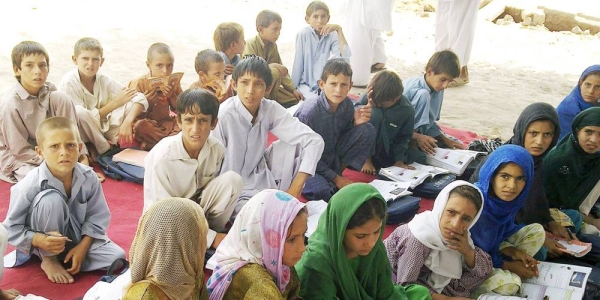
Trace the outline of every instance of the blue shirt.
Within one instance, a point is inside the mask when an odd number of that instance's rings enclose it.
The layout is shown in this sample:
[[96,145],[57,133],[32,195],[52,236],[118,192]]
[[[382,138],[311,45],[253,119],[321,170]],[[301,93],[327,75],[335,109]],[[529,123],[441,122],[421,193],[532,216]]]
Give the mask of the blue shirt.
[[403,95],[408,98],[415,110],[415,116],[414,129],[418,132],[432,137],[436,137],[443,134],[436,122],[440,119],[444,90],[437,92],[429,87],[425,80],[425,75],[414,77],[403,81],[404,89]]
[[292,74],[292,79],[295,86],[302,84],[309,86],[313,90],[317,90],[317,80],[321,77],[323,68],[329,58],[343,58],[348,62],[351,54],[350,48],[346,45],[343,49],[343,52],[340,52],[338,36],[336,30],[319,38],[315,31],[311,26],[307,26],[297,34],[295,48],[295,55]]
[[236,66],[239,62],[241,60],[241,56],[238,54],[237,54],[230,60],[225,53],[221,51],[217,51],[218,54],[224,59],[225,65],[232,64],[230,65]]
[[339,140],[347,131],[353,127],[354,119],[354,110],[352,101],[348,97],[340,103],[335,113],[330,111],[330,106],[325,97],[325,93],[321,93],[320,95],[307,99],[298,109],[294,115],[303,123],[307,125],[322,137],[325,143],[324,149],[316,168],[316,173],[331,181],[342,171],[336,148]]

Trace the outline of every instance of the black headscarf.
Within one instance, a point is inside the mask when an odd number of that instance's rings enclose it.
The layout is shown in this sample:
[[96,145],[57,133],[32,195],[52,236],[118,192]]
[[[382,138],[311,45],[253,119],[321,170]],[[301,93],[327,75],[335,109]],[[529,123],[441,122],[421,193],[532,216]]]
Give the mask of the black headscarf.
[[[516,219],[517,223],[522,224],[526,224],[539,223],[546,226],[552,219],[549,210],[549,205],[544,186],[543,166],[542,162],[544,157],[557,143],[560,133],[560,125],[558,115],[554,107],[546,103],[538,102],[528,105],[522,112],[516,122],[513,129],[513,136],[504,144],[512,144],[525,147],[525,138],[529,125],[536,121],[548,120],[552,122],[555,130],[551,144],[545,152],[538,156],[532,156],[534,163],[534,177],[531,189],[524,204],[517,214]],[[479,168],[474,173],[470,180],[472,182],[478,181]]]
[[549,205],[544,186],[543,166],[542,162],[544,157],[557,143],[560,133],[560,125],[558,115],[554,107],[546,103],[538,102],[526,107],[522,112],[516,122],[513,129],[513,136],[505,143],[518,145],[524,147],[525,138],[529,125],[535,121],[548,120],[552,122],[555,130],[553,138],[551,143],[547,150],[541,155],[532,157],[534,162],[534,180],[530,191],[524,205],[518,213],[516,218],[517,222],[526,224],[537,223],[544,225],[553,220],[550,215],[549,209]]

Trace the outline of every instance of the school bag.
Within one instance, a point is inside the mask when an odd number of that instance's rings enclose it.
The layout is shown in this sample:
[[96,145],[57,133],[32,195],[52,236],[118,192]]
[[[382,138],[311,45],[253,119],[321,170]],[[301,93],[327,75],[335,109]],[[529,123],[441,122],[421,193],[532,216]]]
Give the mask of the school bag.
[[114,162],[112,156],[128,148],[115,148],[108,151],[98,156],[97,160],[99,164],[105,175],[113,179],[118,180],[124,180],[133,182],[143,184],[144,176],[144,168],[122,162]]
[[387,225],[404,223],[410,220],[416,214],[420,207],[420,198],[411,196],[405,196],[388,202],[386,223]]
[[453,174],[441,174],[434,177],[426,179],[424,182],[417,186],[412,190],[413,195],[416,196],[425,198],[430,199],[435,199],[440,192],[445,187],[450,183],[456,180],[457,176]]

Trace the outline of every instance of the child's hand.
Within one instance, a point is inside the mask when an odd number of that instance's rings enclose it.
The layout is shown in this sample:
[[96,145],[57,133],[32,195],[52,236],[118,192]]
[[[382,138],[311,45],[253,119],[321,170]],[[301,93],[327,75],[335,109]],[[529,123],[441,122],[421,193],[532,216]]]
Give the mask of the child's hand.
[[217,232],[215,238],[212,243],[211,248],[216,249],[220,244],[226,236],[226,234],[225,233],[221,233]]
[[118,138],[120,142],[129,143],[129,144],[133,142],[134,138],[133,137],[133,127],[131,123],[127,122],[123,122],[119,127]]
[[231,64],[226,64],[224,72],[226,76],[227,74],[227,76],[232,74],[234,70],[234,66]]
[[71,261],[71,267],[65,271],[69,272],[72,276],[80,272],[80,269],[89,249],[84,243],[80,243],[68,252],[65,258],[64,263]]
[[548,250],[548,254],[547,254],[549,258],[556,258],[565,253],[559,249],[565,249],[565,247],[556,241],[550,238],[546,238],[544,245],[547,249]]
[[466,149],[463,143],[450,140],[450,142],[446,145],[451,149],[462,149],[462,150]]
[[568,231],[565,227],[561,226],[558,222],[554,221],[550,221],[547,226],[548,227],[548,231],[555,235],[564,239],[569,242],[572,240],[577,240],[577,237],[573,234]]
[[519,261],[527,268],[534,272],[535,276],[539,276],[539,272],[537,266],[539,262],[529,255],[523,251],[519,249],[515,249],[511,257],[514,261]]
[[437,143],[436,139],[430,136],[421,134],[415,132],[414,134],[413,132],[413,138],[417,143],[420,149],[428,154],[434,154],[435,152],[435,148],[437,148]]
[[16,299],[21,293],[17,290],[16,289],[4,290],[0,289],[0,299],[2,300],[6,299],[9,300]]
[[299,101],[304,99],[304,98],[303,94],[299,91],[295,89],[292,93],[293,93],[294,97]]
[[465,256],[465,257],[475,250],[470,246],[469,241],[469,232],[467,228],[462,228],[462,234],[451,233],[452,237],[450,240],[445,240],[448,248],[456,250]]
[[342,30],[341,26],[340,26],[336,24],[326,24],[321,30],[321,36],[322,36],[334,31],[338,31],[338,32]]
[[131,100],[136,95],[137,91],[133,89],[129,88],[124,88],[121,91],[116,97],[114,101],[117,102],[119,107],[125,104]]
[[333,181],[337,188],[340,189],[348,185],[353,183],[352,181],[342,176],[339,176],[339,175],[335,177]]
[[367,93],[367,97],[368,103],[373,103],[373,107],[378,107],[375,104],[375,103],[372,98],[372,95],[373,91],[371,87],[368,87]]
[[34,240],[33,245],[38,248],[51,253],[57,255],[61,253],[65,250],[65,246],[68,238],[60,233],[55,231],[51,232],[48,232],[47,235],[40,233],[36,233],[34,236]]
[[503,269],[510,271],[516,274],[523,279],[528,279],[539,275],[537,268],[534,270],[530,268],[523,265],[521,261],[505,261],[504,264]]
[[284,77],[288,75],[288,69],[284,66],[280,64],[276,63],[272,63],[268,66],[276,68],[279,72],[281,77]]
[[144,95],[148,101],[156,100],[155,99],[156,96],[157,98],[157,89],[151,89],[153,90],[146,91],[144,94]]
[[171,94],[175,89],[169,85],[163,85],[165,86],[161,87],[161,90],[164,96],[168,98],[172,95]]
[[369,122],[370,120],[372,110],[373,102],[369,100],[368,104],[362,107],[355,110],[354,115],[354,124],[357,125],[363,124]]

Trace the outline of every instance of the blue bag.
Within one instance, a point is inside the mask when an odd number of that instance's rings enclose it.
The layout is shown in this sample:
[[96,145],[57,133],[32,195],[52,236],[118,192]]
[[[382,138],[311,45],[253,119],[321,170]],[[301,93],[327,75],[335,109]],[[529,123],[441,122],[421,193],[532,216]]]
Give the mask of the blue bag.
[[452,174],[441,174],[431,178],[429,178],[419,185],[412,190],[414,196],[422,197],[429,199],[435,199],[440,192],[445,187],[450,183],[456,180],[456,175]]
[[412,218],[416,214],[420,207],[419,203],[421,199],[418,197],[409,196],[405,196],[388,202],[386,224],[398,224],[406,222]]
[[118,180],[124,180],[133,182],[143,184],[144,176],[144,168],[142,167],[136,166],[121,162],[113,162],[113,156],[125,149],[120,148],[116,148],[108,151],[98,156],[98,162],[105,175],[113,179]]

